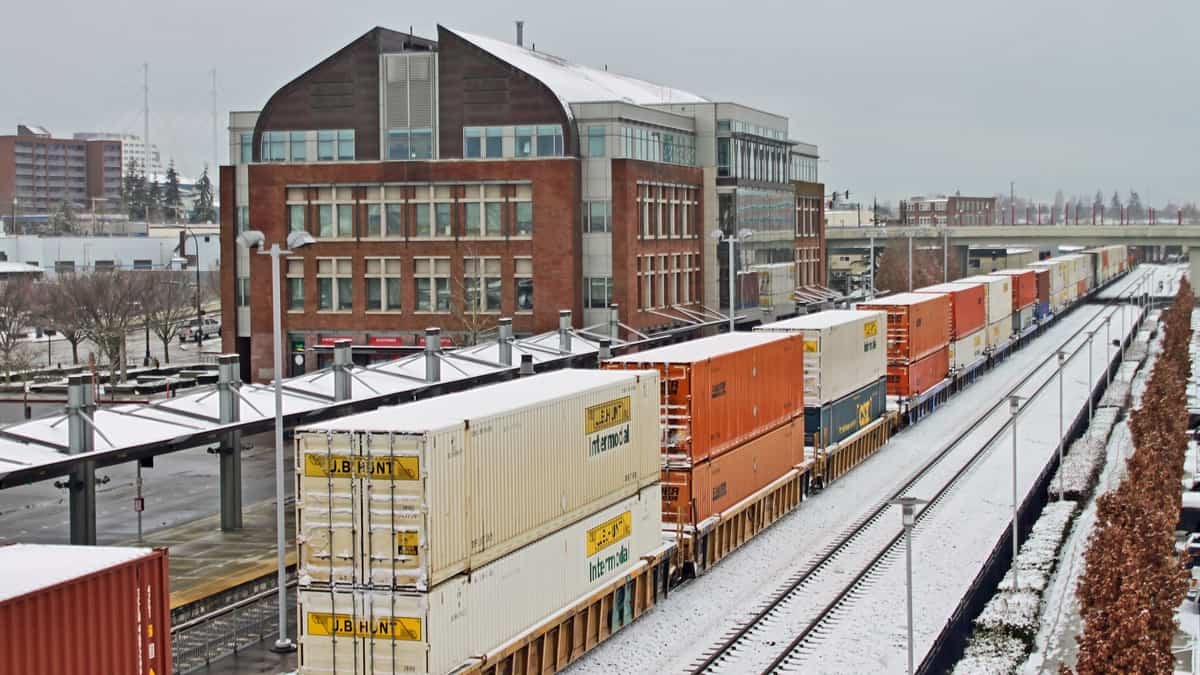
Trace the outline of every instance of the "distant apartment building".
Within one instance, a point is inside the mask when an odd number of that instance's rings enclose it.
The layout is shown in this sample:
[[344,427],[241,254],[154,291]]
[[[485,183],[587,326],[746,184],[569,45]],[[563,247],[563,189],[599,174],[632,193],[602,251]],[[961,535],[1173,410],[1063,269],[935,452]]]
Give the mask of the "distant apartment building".
[[904,225],[946,225],[955,226],[990,225],[995,223],[996,201],[994,197],[975,197],[955,195],[931,197],[916,196],[901,202],[901,219]]
[[74,134],[74,138],[78,140],[115,140],[121,143],[123,170],[132,163],[141,174],[165,174],[165,168],[157,144],[151,144],[149,159],[147,153],[145,144],[142,138],[138,135],[109,132],[79,132]]
[[26,219],[44,216],[57,210],[65,203],[81,208],[90,208],[99,202],[101,207],[108,201],[115,203],[121,199],[121,144],[116,141],[92,141],[56,138],[42,127],[19,125],[15,135],[0,136],[0,215],[7,224],[15,218],[17,227]]
[[426,326],[439,326],[456,340],[507,315],[520,335],[556,328],[560,309],[570,309],[577,328],[607,323],[615,304],[622,324],[643,331],[672,326],[706,306],[728,310],[729,255],[711,233],[753,232],[735,248],[736,309],[758,311],[757,265],[785,263],[794,266],[794,284],[824,284],[823,186],[817,180],[817,147],[789,140],[787,118],[578,64],[512,44],[439,26],[436,41],[382,28],[374,28],[273,93],[260,111],[233,112],[229,120],[231,166],[221,167],[221,225],[224,258],[222,293],[226,314],[225,348],[240,353],[246,376],[261,380],[273,375],[268,261],[236,247],[236,234],[247,229],[262,230],[270,242],[283,242],[290,230],[306,230],[318,241],[284,261],[285,327],[291,375],[315,364],[310,348],[348,337],[357,346],[412,344]]

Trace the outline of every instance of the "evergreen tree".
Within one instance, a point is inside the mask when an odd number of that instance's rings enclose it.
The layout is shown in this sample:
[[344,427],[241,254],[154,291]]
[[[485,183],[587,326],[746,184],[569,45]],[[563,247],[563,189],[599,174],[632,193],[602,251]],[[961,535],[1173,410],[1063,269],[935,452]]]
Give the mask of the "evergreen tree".
[[131,159],[125,170],[122,189],[122,199],[123,207],[131,219],[139,219],[144,218],[145,208],[145,191],[144,176],[140,171],[137,164]]
[[72,234],[76,232],[77,228],[77,218],[72,203],[68,200],[64,200],[50,219],[50,224],[54,233],[59,234]]
[[1098,213],[1104,205],[1104,200],[1102,192],[1099,190],[1097,190],[1093,202],[1093,207]]
[[1110,209],[1114,218],[1119,220],[1121,216],[1121,210],[1123,205],[1119,195],[1115,190],[1110,203]]
[[193,209],[190,220],[194,223],[209,222],[215,222],[216,218],[214,207],[213,185],[208,176],[207,165],[196,183],[197,196],[193,204]]
[[163,197],[163,204],[165,213],[173,222],[178,220],[178,214],[182,207],[182,200],[180,195],[179,178],[172,159],[166,173],[166,180]]
[[1147,214],[1146,209],[1142,203],[1140,196],[1135,190],[1130,190],[1128,205],[1129,219],[1130,221],[1143,219]]
[[162,188],[156,177],[150,181],[146,194],[146,217],[147,221],[154,219],[161,220],[163,200]]

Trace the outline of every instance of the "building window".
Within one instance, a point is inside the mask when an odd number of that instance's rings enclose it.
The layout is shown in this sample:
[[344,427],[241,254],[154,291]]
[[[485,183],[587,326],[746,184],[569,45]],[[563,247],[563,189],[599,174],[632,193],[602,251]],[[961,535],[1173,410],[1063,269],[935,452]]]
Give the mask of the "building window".
[[366,258],[365,286],[366,290],[366,311],[399,311],[401,307],[401,289],[402,261],[398,258]]
[[303,259],[288,259],[286,263],[287,299],[287,311],[303,312],[305,303]]
[[416,301],[416,312],[450,312],[450,258],[415,258],[414,278]]
[[517,126],[515,129],[515,153],[516,157],[531,157],[533,154],[533,132],[534,128],[531,126]]
[[601,309],[609,307],[612,302],[613,286],[612,277],[592,277],[584,279],[584,289],[585,293],[584,302],[585,307],[593,309]]
[[237,233],[244,232],[250,229],[248,206],[237,206],[235,212],[235,224]]
[[116,270],[115,262],[112,260],[96,260],[93,265],[93,269],[97,272],[110,272]]
[[503,156],[503,139],[504,131],[502,127],[487,127],[485,132],[486,136],[485,156],[491,158],[498,158]]
[[404,205],[400,203],[387,203],[385,206],[385,221],[386,235],[390,237],[398,237],[403,236],[403,221]]
[[447,202],[440,202],[435,204],[435,228],[434,235],[439,236],[448,237],[452,236],[452,204]]
[[138,271],[149,270],[153,269],[153,261],[148,259],[135,259],[133,262],[133,269]]
[[63,261],[62,260],[54,262],[54,270],[56,274],[70,274],[75,272],[75,262],[70,260]]
[[240,277],[235,279],[235,302],[238,307],[249,307],[249,278],[245,277]]
[[532,203],[527,200],[522,202],[517,202],[515,206],[515,234],[518,236],[531,236],[533,227],[533,216]]
[[306,229],[305,224],[305,214],[306,206],[302,204],[292,204],[288,206],[289,231],[303,231]]
[[265,162],[281,162],[287,160],[286,149],[287,132],[277,131],[265,131],[262,137],[262,144],[261,159]]
[[338,150],[337,155],[339,160],[355,160],[355,131],[352,129],[348,130],[337,130],[337,140]]
[[388,158],[394,160],[410,160],[431,159],[433,155],[433,142],[432,129],[428,128],[398,128],[388,130]]
[[253,133],[251,132],[240,133],[240,152],[241,164],[249,164],[253,162],[252,151]]
[[415,237],[429,237],[432,235],[430,215],[431,205],[427,203],[420,203],[415,205]]
[[610,214],[611,202],[607,201],[588,201],[584,203],[583,215],[584,225],[583,231],[586,233],[604,233],[611,232],[611,219]]
[[320,161],[331,161],[335,159],[335,148],[336,136],[335,132],[326,130],[317,131],[318,139],[318,155],[317,159]]
[[594,157],[602,157],[606,154],[605,141],[605,127],[601,126],[588,126],[588,155]]
[[502,216],[503,198],[501,187],[497,185],[471,185],[466,188],[466,202],[464,211],[465,219],[465,236],[502,237]]
[[428,128],[411,129],[410,142],[411,157],[414,159],[433,159],[433,141],[432,130]]
[[317,206],[318,214],[318,236],[324,238],[330,238],[334,236],[333,223],[333,207],[329,204],[321,204]]
[[337,204],[337,237],[353,237],[353,216],[354,204]]
[[563,142],[562,127],[558,125],[541,125],[537,127],[537,154],[539,157],[550,156],[559,156],[563,154]]
[[479,158],[483,156],[483,145],[482,141],[483,135],[483,127],[464,127],[464,145],[463,156],[466,158]]
[[306,132],[300,131],[290,132],[289,144],[291,161],[296,162],[301,162],[306,161]]
[[366,224],[368,237],[377,237],[381,236],[382,230],[381,205],[377,203],[368,203],[366,206]]
[[395,160],[404,160],[411,159],[409,144],[409,134],[407,129],[390,129],[388,132],[388,159]]
[[318,311],[351,311],[353,303],[352,278],[352,262],[350,258],[319,258],[317,261]]
[[464,258],[464,311],[469,313],[480,312],[499,312],[501,304],[502,286],[499,258],[469,258]]
[[516,258],[514,275],[516,283],[516,312],[532,312],[534,308],[534,293],[533,264],[531,258]]

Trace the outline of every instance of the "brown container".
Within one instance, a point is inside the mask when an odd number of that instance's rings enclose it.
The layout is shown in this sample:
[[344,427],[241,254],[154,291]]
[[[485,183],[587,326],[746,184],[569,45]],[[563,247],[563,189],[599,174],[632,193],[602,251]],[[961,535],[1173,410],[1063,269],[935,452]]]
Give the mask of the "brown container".
[[903,293],[861,304],[856,308],[882,310],[887,313],[888,364],[905,364],[917,361],[949,345],[950,337],[950,298],[947,294]]
[[1077,298],[1083,298],[1088,291],[1088,282],[1085,280],[1081,280],[1077,282]]
[[965,284],[947,283],[916,289],[914,293],[929,294],[947,294],[950,299],[950,341],[965,337],[985,327],[986,323],[986,287],[982,284]]
[[1050,269],[1038,268],[1034,270],[1036,281],[1036,303],[1048,306],[1050,299]]
[[729,509],[785,474],[804,460],[803,420],[795,419],[719,456],[687,468],[668,468],[662,472],[662,489],[663,499],[662,514],[664,523],[694,525],[709,517]]
[[1012,281],[1011,287],[1012,297],[1012,310],[1014,314],[1036,303],[1039,297],[1038,289],[1037,274],[1034,269],[1019,269],[1017,270],[1001,270],[991,273],[991,276],[1008,276]]
[[910,364],[889,365],[887,372],[887,395],[908,397],[925,392],[943,380],[949,372],[949,348],[945,347],[920,360]]
[[660,373],[663,390],[664,424],[663,450],[670,460],[681,460],[696,464],[734,448],[790,420],[803,417],[803,335],[799,333],[742,333],[723,334],[619,357],[604,362],[603,367],[611,369],[657,369]]
[[4,637],[0,653],[0,673],[28,675],[91,675],[95,674],[168,675],[172,673],[167,549],[33,545],[17,544],[0,548],[0,634]]

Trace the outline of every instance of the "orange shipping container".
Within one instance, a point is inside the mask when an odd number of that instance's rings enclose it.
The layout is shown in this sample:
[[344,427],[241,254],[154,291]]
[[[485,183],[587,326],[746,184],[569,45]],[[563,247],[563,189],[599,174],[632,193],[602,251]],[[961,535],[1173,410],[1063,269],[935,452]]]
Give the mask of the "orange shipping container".
[[1036,302],[1049,306],[1050,296],[1050,269],[1038,268],[1034,270],[1036,279]]
[[605,362],[602,367],[613,369],[657,369],[660,373],[663,390],[664,422],[663,450],[670,460],[687,460],[694,464],[719,455],[788,421],[803,416],[803,333],[752,333],[744,332],[723,334],[618,357]]
[[1014,314],[1027,307],[1036,303],[1038,299],[1038,290],[1037,273],[1032,269],[1019,269],[1015,270],[1001,270],[991,273],[992,276],[1009,276],[1012,281],[1012,309]]
[[1077,282],[1077,298],[1083,298],[1088,291],[1088,282],[1085,280],[1081,280]]
[[695,525],[707,518],[730,508],[782,476],[804,460],[803,420],[797,419],[787,422],[782,426],[716,457],[687,468],[668,468],[662,472],[663,523]]
[[860,304],[856,308],[882,310],[887,313],[888,363],[912,363],[947,346],[950,340],[950,298],[944,294],[903,293]]
[[887,395],[908,397],[927,391],[945,378],[949,371],[949,347],[943,348],[914,363],[889,365],[887,372]]
[[986,326],[986,287],[980,283],[966,284],[946,283],[917,289],[913,292],[924,294],[935,293],[943,293],[949,296],[951,321],[950,337],[951,341],[968,336]]

